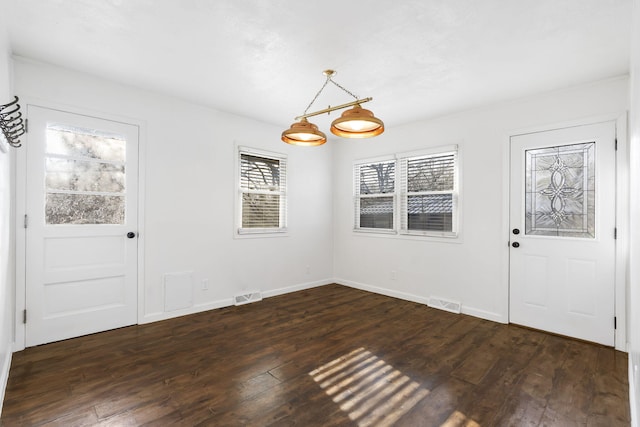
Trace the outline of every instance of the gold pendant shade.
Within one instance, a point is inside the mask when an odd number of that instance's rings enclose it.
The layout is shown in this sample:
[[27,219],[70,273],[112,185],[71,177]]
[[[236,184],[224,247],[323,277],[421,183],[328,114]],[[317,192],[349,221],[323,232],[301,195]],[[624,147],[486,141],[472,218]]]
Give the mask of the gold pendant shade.
[[303,146],[316,146],[324,144],[326,141],[326,136],[323,132],[319,131],[316,125],[308,122],[305,117],[298,122],[292,124],[290,128],[282,132],[282,141],[283,141],[289,144]]
[[348,138],[367,138],[379,135],[384,132],[384,124],[380,119],[376,118],[370,110],[364,109],[358,104],[351,109],[343,112],[340,118],[333,121],[330,130],[335,135]]

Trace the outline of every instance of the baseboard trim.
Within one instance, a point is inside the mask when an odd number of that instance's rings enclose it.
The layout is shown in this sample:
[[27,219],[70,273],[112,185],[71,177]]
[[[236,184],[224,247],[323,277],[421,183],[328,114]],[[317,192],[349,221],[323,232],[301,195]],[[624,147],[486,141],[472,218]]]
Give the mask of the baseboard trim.
[[[335,278],[333,282],[346,286],[366,291],[409,301],[427,305],[429,298],[408,293],[393,290],[386,288],[378,287],[361,283],[339,278]],[[462,304],[461,312],[464,314],[483,319],[501,323],[507,323],[502,315]]]
[[2,370],[0,373],[0,416],[2,413],[2,411],[5,394],[9,376],[12,358],[13,353],[11,344],[8,344],[4,359],[2,363]]
[[313,288],[323,286],[334,283],[333,280],[326,279],[326,280],[315,281],[313,282],[308,282],[301,284],[288,287],[285,287],[273,290],[267,291],[262,292],[263,297],[267,298],[271,297],[299,291]]
[[509,322],[505,320],[505,317],[497,313],[491,312],[484,310],[472,307],[466,306],[463,303],[461,313],[469,315],[475,317],[484,319],[499,323],[507,324]]
[[186,309],[179,310],[168,312],[158,312],[146,314],[139,322],[139,324],[144,324],[156,322],[198,313],[220,308],[231,306],[233,305],[233,298],[227,298],[219,300],[213,301],[202,304],[197,304]]
[[[195,314],[220,308],[228,307],[234,305],[233,298],[226,298],[201,304],[196,304],[191,307],[185,309],[168,312],[156,312],[145,314],[138,324],[145,324],[179,317],[187,315]],[[279,288],[274,290],[264,291],[262,293],[263,298],[267,298],[280,295],[330,284],[334,282],[329,279],[324,280],[304,283],[288,287]]]
[[640,369],[640,354],[632,352],[629,352],[628,357],[628,372],[629,394],[631,425],[633,427],[640,427],[640,401],[637,399],[640,399],[639,391],[637,388],[640,377],[640,373],[636,374],[636,368]]
[[422,304],[427,305],[428,298],[422,297],[415,295],[375,286],[365,284],[344,279],[337,278],[333,281],[338,284],[374,293]]

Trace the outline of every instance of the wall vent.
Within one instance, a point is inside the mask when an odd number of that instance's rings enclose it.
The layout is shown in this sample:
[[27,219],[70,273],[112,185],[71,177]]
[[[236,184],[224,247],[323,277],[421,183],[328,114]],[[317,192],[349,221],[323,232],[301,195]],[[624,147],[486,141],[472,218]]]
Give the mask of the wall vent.
[[427,304],[430,307],[435,308],[454,313],[459,314],[461,313],[461,302],[453,301],[442,298],[434,297],[430,297]]
[[193,272],[188,272],[168,273],[164,275],[164,311],[168,312],[186,309],[193,307],[193,295],[194,281]]
[[236,306],[254,302],[261,301],[262,299],[262,295],[260,291],[248,291],[241,294],[234,295],[234,303]]

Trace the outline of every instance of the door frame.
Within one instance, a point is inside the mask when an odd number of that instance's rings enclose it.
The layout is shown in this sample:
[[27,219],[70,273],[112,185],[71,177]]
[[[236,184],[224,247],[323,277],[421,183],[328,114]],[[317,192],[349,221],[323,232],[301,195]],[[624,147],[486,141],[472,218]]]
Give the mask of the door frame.
[[503,305],[506,309],[505,316],[507,323],[511,323],[510,317],[511,311],[510,302],[510,280],[509,276],[510,264],[510,248],[509,244],[511,237],[509,228],[511,199],[510,192],[510,175],[511,165],[510,160],[511,138],[520,135],[534,133],[605,122],[615,122],[617,144],[616,159],[616,192],[615,215],[617,234],[615,245],[614,315],[618,321],[614,333],[615,349],[627,352],[627,316],[626,303],[628,292],[629,229],[629,164],[627,122],[628,111],[622,113],[589,117],[575,120],[510,130],[504,137],[503,154],[503,192],[504,196],[503,213],[503,230],[501,235],[505,243],[503,255]]
[[[144,261],[145,229],[144,221],[146,162],[146,141],[147,133],[145,121],[129,117],[94,110],[66,105],[25,96],[22,99],[28,115],[28,106],[40,107],[80,115],[133,125],[138,127],[138,203],[137,274],[137,318],[136,323],[140,325],[144,312],[144,282],[145,274]],[[27,168],[26,153],[29,143],[29,135],[27,132],[23,145],[23,149],[16,150],[16,165],[14,169],[15,213],[15,288],[14,339],[13,352],[24,350],[26,346],[26,326],[23,322],[23,312],[26,308],[26,232],[24,226],[24,219],[26,212],[26,190]]]

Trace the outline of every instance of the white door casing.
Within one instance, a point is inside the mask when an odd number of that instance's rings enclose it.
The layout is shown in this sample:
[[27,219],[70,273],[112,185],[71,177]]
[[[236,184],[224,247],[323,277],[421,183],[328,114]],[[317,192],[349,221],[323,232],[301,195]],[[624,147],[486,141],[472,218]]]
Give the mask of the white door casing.
[[[25,235],[25,303],[27,311],[25,346],[31,346],[134,324],[137,320],[137,258],[138,126],[29,105],[27,109],[29,124],[28,144],[25,144],[27,169],[25,189],[26,210],[28,225]],[[126,237],[129,232],[135,233],[133,238]]]
[[612,346],[614,342],[615,285],[616,169],[615,143],[616,123],[611,121],[515,136],[511,138],[510,221],[510,322],[551,332]]

